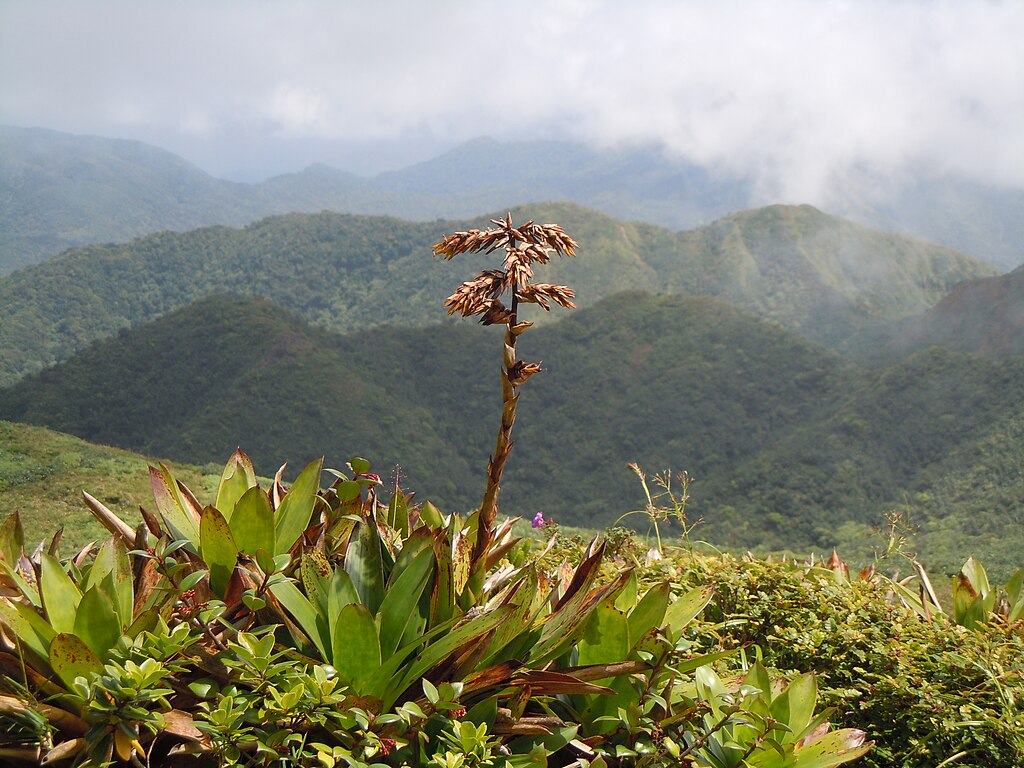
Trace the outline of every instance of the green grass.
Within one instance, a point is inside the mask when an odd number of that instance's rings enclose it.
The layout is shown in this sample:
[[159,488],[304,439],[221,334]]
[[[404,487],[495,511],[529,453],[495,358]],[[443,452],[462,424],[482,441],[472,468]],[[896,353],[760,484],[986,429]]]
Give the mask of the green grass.
[[[147,467],[152,460],[124,450],[95,445],[74,437],[42,428],[0,421],[0,519],[15,511],[21,516],[28,546],[50,537],[63,525],[64,529],[62,541],[65,552],[106,536],[106,532],[89,512],[82,498],[82,492],[87,491],[132,525],[139,520],[138,505],[152,506]],[[220,476],[190,465],[174,463],[175,475],[197,492],[212,493]]]

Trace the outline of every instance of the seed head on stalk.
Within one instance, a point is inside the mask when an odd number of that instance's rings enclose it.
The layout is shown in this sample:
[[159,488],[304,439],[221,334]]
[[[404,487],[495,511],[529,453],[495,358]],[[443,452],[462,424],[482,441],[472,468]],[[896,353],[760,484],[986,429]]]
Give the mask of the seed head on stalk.
[[476,540],[473,550],[473,567],[480,563],[490,543],[492,526],[498,510],[498,496],[503,469],[512,448],[511,434],[516,415],[518,396],[517,388],[541,370],[540,364],[518,360],[516,353],[516,339],[533,324],[518,321],[519,304],[535,304],[548,311],[552,302],[569,309],[574,308],[572,289],[567,286],[533,282],[535,264],[548,264],[552,254],[573,257],[578,244],[557,225],[536,223],[531,220],[514,227],[510,212],[504,220],[492,220],[493,227],[485,230],[474,229],[449,235],[433,246],[434,254],[449,260],[462,253],[505,251],[501,268],[485,270],[471,280],[463,283],[444,303],[449,315],[476,316],[483,325],[505,324],[506,328],[502,372],[503,411],[495,450],[488,463],[486,489],[480,510]]

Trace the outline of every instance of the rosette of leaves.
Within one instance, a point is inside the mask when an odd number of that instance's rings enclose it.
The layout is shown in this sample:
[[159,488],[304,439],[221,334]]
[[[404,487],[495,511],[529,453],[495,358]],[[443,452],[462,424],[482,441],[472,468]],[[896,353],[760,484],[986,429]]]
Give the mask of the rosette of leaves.
[[568,309],[574,308],[574,293],[568,286],[534,282],[534,267],[549,263],[553,254],[568,257],[574,256],[578,244],[556,224],[538,224],[530,220],[516,227],[509,212],[504,220],[492,220],[494,226],[485,230],[473,229],[448,235],[433,246],[434,254],[448,260],[465,253],[504,251],[504,258],[500,267],[483,271],[472,280],[464,282],[445,302],[449,315],[476,316],[483,325],[506,325],[503,343],[502,386],[503,409],[494,452],[488,463],[486,488],[479,513],[479,522],[473,556],[474,573],[478,571],[498,510],[498,498],[503,470],[513,445],[511,438],[518,401],[518,387],[541,370],[540,363],[520,360],[517,355],[517,338],[533,324],[519,319],[519,309],[522,304],[534,304],[547,312],[552,302]]

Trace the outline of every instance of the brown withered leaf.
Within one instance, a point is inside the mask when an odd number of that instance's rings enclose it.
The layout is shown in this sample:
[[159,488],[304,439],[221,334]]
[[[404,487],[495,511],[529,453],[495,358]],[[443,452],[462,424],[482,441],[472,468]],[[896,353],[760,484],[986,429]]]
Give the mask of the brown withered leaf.
[[573,302],[574,292],[569,286],[538,283],[521,287],[517,291],[517,296],[521,302],[537,304],[547,311],[549,307],[548,301],[553,301],[563,307],[569,309],[576,308]]
[[531,377],[542,370],[540,363],[530,363],[519,359],[509,370],[507,375],[510,382],[513,386],[519,386],[524,383]]

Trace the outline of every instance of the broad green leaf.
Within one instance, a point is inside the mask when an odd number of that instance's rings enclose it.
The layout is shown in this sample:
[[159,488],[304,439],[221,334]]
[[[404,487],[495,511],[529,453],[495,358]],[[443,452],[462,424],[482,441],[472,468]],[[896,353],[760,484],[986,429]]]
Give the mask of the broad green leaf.
[[359,603],[359,597],[349,576],[343,569],[338,569],[333,574],[328,586],[326,601],[326,613],[327,627],[332,627],[338,622],[341,611],[348,605]]
[[230,522],[239,499],[250,489],[258,485],[251,459],[244,453],[239,448],[229,459],[223,471],[219,484],[214,506],[220,511],[226,520]]
[[436,529],[444,526],[444,519],[442,514],[438,508],[432,503],[428,501],[423,504],[420,513],[421,519],[428,527]]
[[75,620],[73,632],[93,650],[101,660],[105,661],[110,652],[122,633],[121,627],[111,599],[97,586],[89,588],[83,595]]
[[255,555],[261,548],[268,553],[275,553],[275,536],[274,513],[269,496],[266,491],[258,486],[254,486],[243,493],[236,503],[232,515],[229,520],[232,535],[239,550],[250,555]]
[[400,532],[406,539],[409,535],[408,509],[406,496],[397,486],[389,502],[387,519],[390,527]]
[[312,549],[303,553],[300,562],[300,574],[303,587],[307,597],[321,615],[326,617],[328,612],[328,594],[333,572],[325,554],[320,549]]
[[87,677],[103,672],[103,664],[98,655],[80,638],[74,634],[66,633],[60,633],[55,636],[50,644],[49,651],[49,661],[51,667],[68,689],[72,689],[75,679],[80,676]]
[[149,467],[151,486],[158,511],[173,534],[174,539],[184,538],[192,544],[194,551],[198,552],[200,544],[199,522],[191,506],[184,498],[169,469],[161,463],[159,468]]
[[1008,621],[1013,622],[1024,618],[1024,567],[1016,571],[1008,581],[1005,588],[1009,604],[1009,610],[1007,616]]
[[634,571],[632,577],[627,583],[618,597],[615,602],[615,606],[620,610],[628,614],[631,612],[636,605],[639,592],[639,581]]
[[968,558],[961,570],[961,572],[968,581],[973,589],[978,595],[983,597],[991,591],[990,584],[984,568],[980,562],[972,556]]
[[229,581],[237,563],[238,550],[229,525],[219,510],[214,507],[208,507],[202,511],[200,526],[200,552],[209,570],[211,589],[216,596],[223,597]]
[[1024,568],[1020,568],[1012,574],[1005,587],[1008,599],[1011,605],[1017,603],[1024,595]]
[[24,533],[19,514],[15,511],[6,517],[0,527],[0,558],[14,569],[24,549]]
[[132,569],[127,549],[121,537],[111,536],[103,543],[98,551],[87,577],[82,585],[85,590],[98,585],[112,600],[121,628],[127,628],[133,621],[134,590]]
[[276,512],[276,521],[275,525],[276,541],[275,554],[282,554],[290,551],[293,546],[310,523],[320,485],[320,478],[323,462],[322,456],[305,467],[281,502]]
[[808,673],[799,676],[792,680],[785,689],[771,702],[771,714],[775,719],[789,727],[798,738],[802,737],[808,725],[812,721],[817,700],[817,684],[813,674]]
[[359,457],[355,457],[348,463],[354,475],[364,475],[369,473],[371,467],[370,462],[363,458]]
[[708,664],[695,669],[695,680],[699,697],[711,706],[713,716],[717,719],[721,717],[721,709],[724,703],[723,698],[730,694],[722,681]]
[[74,632],[75,620],[82,594],[57,560],[44,552],[41,557],[40,592],[46,617],[56,633]]
[[437,565],[437,575],[432,587],[430,599],[430,620],[432,626],[448,620],[455,615],[456,595],[454,589],[454,582],[451,546],[444,531],[436,531],[433,542],[433,546]]
[[360,604],[350,604],[341,609],[338,620],[332,628],[332,663],[340,676],[348,681],[358,695],[369,695],[367,683],[381,666],[381,650],[374,618],[366,607]]
[[512,611],[506,621],[496,628],[491,641],[491,654],[481,665],[486,667],[513,657],[510,653],[515,640],[529,630],[533,611],[533,600],[537,590],[537,575],[535,565],[531,563],[517,582],[511,585],[503,603],[512,607]]
[[710,601],[713,594],[713,587],[707,586],[696,588],[679,597],[676,601],[670,604],[666,611],[664,620],[666,625],[677,635],[682,632],[685,628],[704,608]]
[[411,564],[404,568],[396,580],[390,584],[382,601],[377,615],[380,643],[380,651],[384,658],[391,656],[398,648],[406,627],[410,621],[417,619],[417,606],[434,568],[434,553],[428,545],[416,555]]
[[292,581],[282,581],[270,586],[270,592],[292,616],[298,624],[299,628],[306,634],[315,645],[324,661],[330,662],[330,653],[331,645],[330,638],[324,638],[321,634],[321,630],[318,624],[318,612]]
[[11,603],[5,600],[0,600],[0,622],[10,629],[13,636],[25,647],[35,653],[38,658],[44,661],[48,659],[48,648],[56,632],[33,608],[21,603]]
[[372,515],[362,524],[350,543],[344,562],[344,568],[349,575],[362,602],[374,615],[379,608],[384,592],[384,579],[381,549],[382,547],[375,519]]
[[456,628],[427,647],[408,667],[398,684],[391,687],[384,701],[384,708],[388,709],[405,690],[453,652],[474,639],[482,641],[484,637],[507,618],[512,609],[505,605],[496,609],[480,615]]
[[[662,582],[651,587],[640,601],[629,611],[628,616],[630,637],[634,647],[653,628],[662,626],[669,602],[670,592],[670,586],[668,582]],[[621,601],[617,601],[618,606]]]
[[585,559],[580,568],[585,567],[589,563],[593,570],[586,575],[570,599],[560,605],[558,609],[551,614],[543,625],[540,640],[531,652],[531,660],[537,663],[558,657],[572,646],[585,630],[592,611],[606,600],[612,600],[617,596],[632,574],[628,571],[621,573],[609,584],[590,590],[589,585],[596,577],[600,563],[600,552],[593,557]]
[[744,685],[760,691],[760,695],[748,697],[744,702],[744,708],[762,716],[767,716],[773,711],[771,707],[772,701],[772,684],[766,668],[759,662],[755,662],[744,677]]
[[855,760],[869,752],[874,742],[864,743],[865,732],[854,729],[842,729],[824,735],[818,739],[794,750],[792,764],[798,768],[831,768]]
[[581,666],[625,661],[628,657],[630,646],[629,621],[624,613],[608,603],[603,603],[592,611],[583,636],[578,643],[579,658],[577,663]]
[[29,600],[35,607],[41,607],[41,599],[39,595],[38,586],[34,583],[30,583],[13,567],[4,561],[0,559],[0,572],[6,575],[14,584],[21,594]]
[[338,483],[334,486],[339,502],[343,504],[359,497],[362,489],[362,485],[356,481],[350,480],[346,480]]

